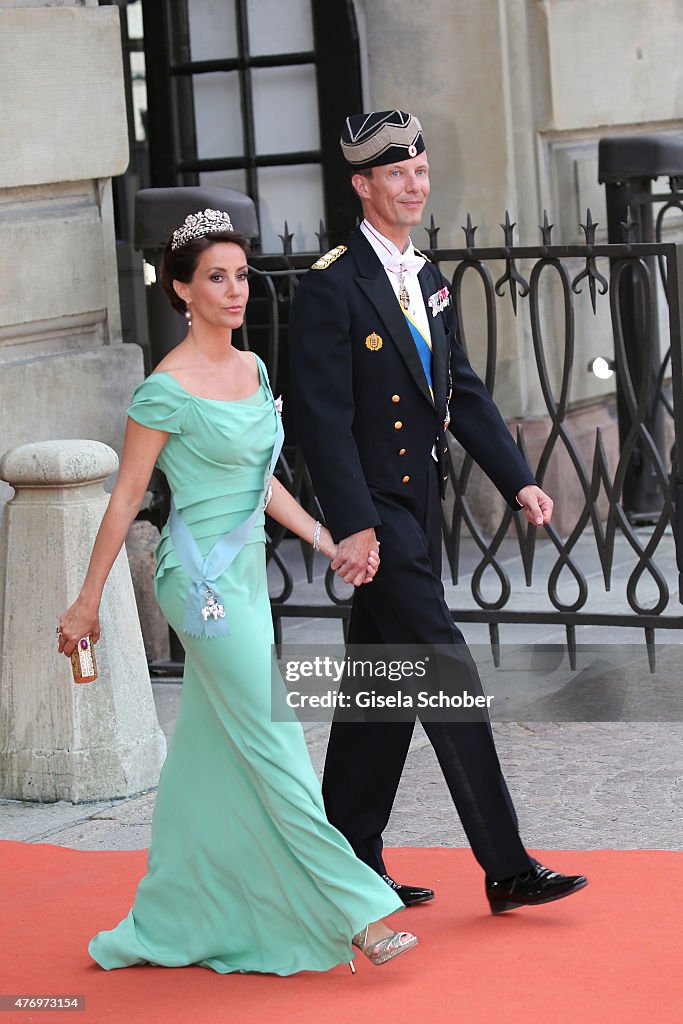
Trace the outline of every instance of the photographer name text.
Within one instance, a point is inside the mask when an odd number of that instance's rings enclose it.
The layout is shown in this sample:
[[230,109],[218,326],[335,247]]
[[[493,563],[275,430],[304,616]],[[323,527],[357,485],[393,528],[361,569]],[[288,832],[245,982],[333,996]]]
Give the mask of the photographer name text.
[[317,709],[339,708],[343,710],[354,708],[364,709],[463,708],[490,708],[494,695],[472,695],[465,691],[456,694],[441,692],[431,693],[427,691],[420,691],[415,694],[399,691],[389,694],[373,691],[359,691],[352,694],[334,691],[315,694],[304,693],[297,690],[290,690],[286,697],[288,707],[295,709]]

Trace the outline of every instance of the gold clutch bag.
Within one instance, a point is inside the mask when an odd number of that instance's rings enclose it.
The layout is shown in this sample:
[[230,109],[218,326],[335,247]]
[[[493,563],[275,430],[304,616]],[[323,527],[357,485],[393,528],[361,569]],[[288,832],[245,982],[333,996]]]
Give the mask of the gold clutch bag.
[[71,663],[73,678],[75,683],[85,683],[93,681],[97,678],[97,668],[94,649],[91,636],[87,636],[79,640],[77,645],[71,655]]

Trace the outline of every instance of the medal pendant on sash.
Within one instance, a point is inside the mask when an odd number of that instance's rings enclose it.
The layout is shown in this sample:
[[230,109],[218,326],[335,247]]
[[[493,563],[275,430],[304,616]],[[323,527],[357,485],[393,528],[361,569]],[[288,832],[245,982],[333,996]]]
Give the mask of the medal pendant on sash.
[[404,311],[408,312],[410,304],[410,296],[405,283],[404,270],[402,266],[399,269],[399,295],[398,293],[399,302]]
[[205,622],[212,616],[215,621],[219,618],[225,618],[225,611],[223,605],[215,600],[215,596],[213,590],[207,589],[205,595],[206,604],[200,611]]

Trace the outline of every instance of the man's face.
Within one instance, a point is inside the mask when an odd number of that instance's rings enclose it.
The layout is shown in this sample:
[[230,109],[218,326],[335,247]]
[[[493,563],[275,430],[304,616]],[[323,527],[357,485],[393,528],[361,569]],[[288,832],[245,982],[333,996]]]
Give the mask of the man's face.
[[416,156],[397,163],[373,168],[369,177],[359,173],[353,175],[352,183],[362,203],[365,216],[381,230],[383,225],[394,229],[409,228],[420,223],[430,189],[428,155],[424,152]]

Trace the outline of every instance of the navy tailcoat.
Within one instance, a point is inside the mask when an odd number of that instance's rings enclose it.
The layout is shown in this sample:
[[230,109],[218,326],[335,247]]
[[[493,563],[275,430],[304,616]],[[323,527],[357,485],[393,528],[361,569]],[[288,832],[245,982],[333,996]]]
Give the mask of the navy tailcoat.
[[[377,490],[413,501],[422,499],[434,444],[443,483],[447,397],[450,390],[450,430],[495,484],[508,503],[517,509],[515,494],[534,479],[487,389],[473,370],[458,339],[453,302],[434,315],[427,306],[432,338],[433,398],[410,330],[382,265],[360,229],[349,238],[348,249],[325,269],[308,271],[296,291],[290,318],[291,379],[298,442],[304,454],[328,525],[336,541],[379,522],[372,495]],[[425,301],[449,284],[438,269],[428,261],[418,275]]]

